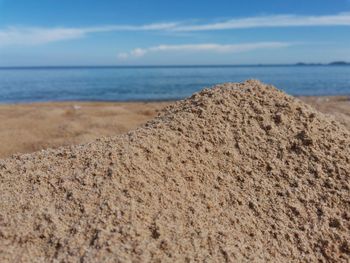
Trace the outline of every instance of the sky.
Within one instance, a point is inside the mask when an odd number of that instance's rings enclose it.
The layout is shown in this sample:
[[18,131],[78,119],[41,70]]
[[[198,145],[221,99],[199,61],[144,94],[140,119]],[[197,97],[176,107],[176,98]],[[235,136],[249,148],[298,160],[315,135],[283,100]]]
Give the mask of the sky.
[[204,0],[126,0],[0,0],[0,66],[47,66],[100,65],[192,65],[225,64],[279,64],[303,62],[319,62],[324,63],[341,60],[350,61],[350,0],[219,0],[214,1]]

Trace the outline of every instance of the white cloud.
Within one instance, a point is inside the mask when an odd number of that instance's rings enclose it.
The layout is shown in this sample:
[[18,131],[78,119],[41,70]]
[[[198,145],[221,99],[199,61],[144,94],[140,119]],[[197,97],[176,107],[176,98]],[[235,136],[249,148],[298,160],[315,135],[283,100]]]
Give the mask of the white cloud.
[[350,26],[350,13],[339,13],[339,14],[319,16],[278,15],[251,17],[232,19],[214,23],[204,23],[200,24],[186,21],[187,22],[155,23],[140,25],[112,25],[76,28],[56,27],[52,28],[32,27],[9,27],[0,29],[0,46],[15,45],[36,45],[65,40],[81,38],[89,34],[105,32],[136,31],[155,31],[174,32],[190,32],[210,30],[221,30],[272,27],[292,27],[315,26]]
[[111,25],[95,27],[82,28],[81,30],[82,30],[87,33],[105,32],[118,31],[151,31],[166,30],[170,30],[174,28],[180,24],[178,23],[173,22],[171,23],[156,23],[141,25],[135,25],[137,26],[129,25]]
[[129,56],[129,54],[124,52],[118,54],[118,59],[123,60],[127,59]]
[[170,29],[176,31],[194,31],[217,30],[240,29],[248,28],[279,27],[290,27],[313,26],[350,26],[350,13],[340,13],[340,14],[321,16],[308,16],[286,15],[278,15],[266,16],[252,17],[236,19],[232,19],[216,23],[201,24],[193,25],[180,25],[174,28]]
[[144,56],[147,52],[147,50],[139,48],[137,48],[133,50],[130,52],[130,56],[131,55],[135,57],[140,57]]
[[61,27],[53,28],[25,27],[8,27],[4,29],[0,29],[0,46],[15,45],[36,45],[65,40],[81,38],[88,34],[105,32],[122,31],[142,31],[169,30],[177,25],[177,23],[159,23],[155,24],[149,24],[137,26],[119,25],[101,26],[97,27],[75,28],[65,28]]
[[36,28],[22,28],[10,27],[4,30],[0,30],[0,46],[11,45],[15,44],[22,45],[31,45],[42,44],[69,39],[73,39],[82,37],[85,33],[84,31],[79,29],[59,28],[48,29]]
[[160,45],[142,49],[143,48],[138,48],[134,49],[129,52],[125,53],[125,52],[119,54],[118,57],[121,59],[125,59],[131,57],[140,57],[145,55],[149,53],[164,52],[170,52],[174,51],[179,52],[179,51],[186,52],[203,52],[230,53],[236,53],[250,51],[258,49],[262,49],[277,48],[286,47],[292,45],[291,43],[277,42],[259,42],[255,43],[230,44],[225,45],[209,43],[203,44],[196,44],[174,45]]

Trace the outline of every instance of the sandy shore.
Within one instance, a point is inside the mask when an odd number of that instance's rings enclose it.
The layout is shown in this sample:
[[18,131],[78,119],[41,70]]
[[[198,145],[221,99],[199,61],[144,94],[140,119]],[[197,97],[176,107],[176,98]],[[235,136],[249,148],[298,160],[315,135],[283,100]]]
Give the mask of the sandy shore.
[[336,96],[332,97],[300,97],[303,101],[309,104],[319,111],[323,112],[324,113],[332,115],[340,122],[344,125],[350,130],[350,96]]
[[[259,81],[250,80],[243,83],[226,83],[202,91],[169,107],[144,127],[124,135],[102,138],[91,143],[17,156],[0,161],[0,262],[350,262],[350,190],[349,178],[350,164],[350,131],[331,117],[321,113],[303,102]],[[145,114],[145,108],[153,105],[130,105],[124,109],[120,104],[100,112],[92,104],[90,112],[94,117],[82,129],[98,134],[96,127],[133,121],[138,115],[144,121],[152,112]],[[51,108],[34,113],[22,110],[22,118],[37,118],[31,123],[34,130],[40,116],[50,119],[50,123],[74,123],[74,116],[82,113],[81,119],[90,118],[88,113],[82,114],[87,105],[73,109],[57,110],[56,115],[49,114]],[[337,110],[344,101],[335,99]],[[14,134],[11,141],[24,140]],[[125,117],[114,120],[123,111]],[[109,115],[109,120],[99,116]]]
[[[54,102],[52,103],[41,103],[6,105],[0,105],[0,158],[5,158],[16,153],[28,153],[43,149],[67,145],[86,143],[102,136],[107,136],[124,133],[141,125],[154,117],[156,113],[171,102],[143,103],[119,103],[97,102]],[[313,106],[319,111],[333,115],[350,130],[350,102],[349,97],[299,97],[304,101]]]
[[100,137],[124,133],[144,123],[155,116],[160,109],[164,107],[167,103],[116,103],[94,102],[56,102],[54,103],[40,103],[8,105],[0,105],[0,158],[4,158],[16,153],[28,153],[43,149],[88,142]]

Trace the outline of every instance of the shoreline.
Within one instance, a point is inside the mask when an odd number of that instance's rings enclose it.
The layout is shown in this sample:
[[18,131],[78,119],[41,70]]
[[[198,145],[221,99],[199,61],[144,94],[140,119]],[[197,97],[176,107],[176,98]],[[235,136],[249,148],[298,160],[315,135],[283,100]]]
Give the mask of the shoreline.
[[[0,120],[2,124],[0,127],[0,143],[2,146],[0,150],[0,159],[9,157],[10,155],[18,153],[28,153],[48,148],[53,148],[90,142],[100,137],[122,134],[134,129],[142,125],[156,116],[161,109],[175,101],[122,102],[102,101],[74,101],[52,102],[41,102],[6,104],[0,104]],[[350,96],[298,96],[297,98],[311,105],[318,110],[324,113],[332,115],[350,130]]]
[[[56,100],[40,101],[30,101],[8,102],[0,102],[0,106],[23,105],[30,105],[59,104],[63,104],[68,103],[66,104],[77,103],[75,104],[84,103],[96,103],[109,104],[107,103],[114,104],[134,104],[165,103],[172,103],[186,98],[173,99],[169,98],[170,99],[138,100],[128,100],[124,101],[114,100],[60,100],[54,101]],[[329,99],[333,101],[350,101],[350,94],[328,95],[293,95],[286,93],[289,95],[302,100],[315,99]]]
[[[134,104],[132,103],[138,104],[159,103],[170,103],[175,102],[180,100],[182,99],[162,99],[158,100],[154,99],[156,100],[132,100],[128,101],[108,100],[71,100],[43,101],[35,101],[15,102],[0,102],[0,106],[21,105],[27,105],[48,104],[54,104],[75,103],[79,104],[80,103],[96,103],[109,104],[107,103],[114,104]],[[328,97],[332,97],[334,96],[330,96]],[[344,97],[346,97],[345,94]]]

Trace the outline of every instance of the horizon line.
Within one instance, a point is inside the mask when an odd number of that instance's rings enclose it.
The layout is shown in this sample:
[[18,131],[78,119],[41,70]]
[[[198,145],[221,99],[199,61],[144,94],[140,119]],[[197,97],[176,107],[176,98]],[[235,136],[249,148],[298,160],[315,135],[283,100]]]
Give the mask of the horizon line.
[[170,64],[142,65],[144,64],[136,65],[54,65],[20,66],[0,66],[0,69],[42,69],[77,68],[184,68],[199,67],[197,68],[204,67],[202,68],[209,67],[253,67],[276,66],[313,66],[346,65],[350,65],[350,63],[345,61],[333,61],[331,62],[324,62],[326,63],[318,62],[308,62],[286,63],[264,63],[242,64]]

